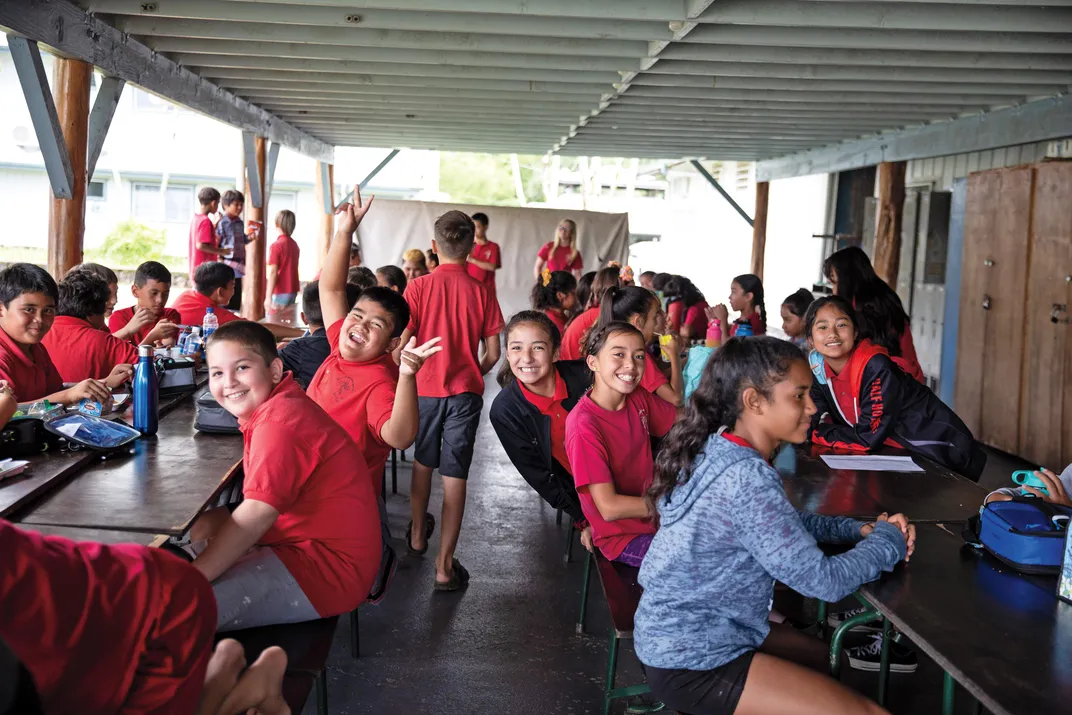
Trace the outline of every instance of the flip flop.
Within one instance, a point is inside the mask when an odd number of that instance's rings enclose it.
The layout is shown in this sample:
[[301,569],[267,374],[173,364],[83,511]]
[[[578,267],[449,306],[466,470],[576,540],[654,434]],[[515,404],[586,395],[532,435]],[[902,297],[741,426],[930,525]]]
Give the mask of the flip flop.
[[412,520],[408,522],[406,533],[406,550],[409,555],[418,556],[424,555],[428,549],[428,545],[427,540],[434,534],[435,520],[431,514],[425,513],[425,532],[426,544],[423,549],[417,549],[411,545],[411,536],[413,524]]
[[456,591],[466,587],[469,583],[470,577],[469,573],[456,558],[452,560],[453,573],[451,578],[448,582],[442,583],[435,580],[434,587],[434,591],[441,592],[447,592]]

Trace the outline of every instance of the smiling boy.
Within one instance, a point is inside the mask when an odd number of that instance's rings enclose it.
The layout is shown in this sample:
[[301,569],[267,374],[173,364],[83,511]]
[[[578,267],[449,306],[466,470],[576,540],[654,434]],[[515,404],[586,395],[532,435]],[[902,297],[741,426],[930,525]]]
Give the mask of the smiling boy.
[[165,307],[169,297],[172,280],[170,271],[158,261],[147,261],[137,267],[131,291],[136,300],[136,305],[113,312],[108,321],[109,330],[115,335],[129,335],[129,341],[136,345],[153,344],[167,340],[174,340],[182,317],[176,309]]

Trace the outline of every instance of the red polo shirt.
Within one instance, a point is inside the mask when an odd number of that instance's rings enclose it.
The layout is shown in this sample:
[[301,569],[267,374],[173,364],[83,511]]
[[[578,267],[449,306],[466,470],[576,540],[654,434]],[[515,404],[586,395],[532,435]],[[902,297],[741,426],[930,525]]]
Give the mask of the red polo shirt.
[[279,557],[322,618],[351,611],[366,599],[379,569],[382,544],[377,500],[372,488],[373,481],[360,450],[344,429],[308,397],[287,373],[268,398],[241,427],[244,441],[244,498],[265,502],[280,512],[276,521],[257,543],[270,548]]
[[479,363],[479,344],[481,340],[499,334],[505,324],[497,301],[480,282],[468,275],[465,265],[444,263],[432,273],[419,277],[408,283],[405,293],[412,314],[408,328],[416,337],[418,346],[435,337],[441,337],[442,352],[429,360],[416,375],[418,394],[423,397],[444,397],[466,393],[484,394],[484,382]]
[[308,385],[307,394],[344,428],[358,446],[367,463],[375,492],[379,497],[382,487],[381,474],[391,449],[382,439],[381,430],[392,414],[399,373],[391,354],[385,354],[376,360],[362,363],[345,360],[339,352],[340,332],[345,319],[339,319],[325,331],[332,350]]
[[42,341],[64,382],[77,383],[89,378],[104,380],[116,365],[137,363],[139,350],[130,343],[117,338],[94,327],[86,320],[70,316],[57,316],[52,327]]
[[600,311],[599,307],[594,307],[577,316],[568,326],[563,336],[559,360],[575,360],[585,357],[581,347],[581,341],[591,326],[598,322]]
[[657,390],[663,385],[669,383],[669,381],[660,369],[652,356],[645,350],[645,366],[644,371],[641,377],[640,386],[654,395]]
[[571,263],[569,258],[574,249],[573,246],[560,246],[552,252],[553,242],[547,242],[538,252],[538,256],[546,261],[548,270],[553,271],[559,270],[570,271],[581,271],[583,268],[583,261],[579,250]]
[[[751,316],[745,320],[750,323],[754,336],[765,335],[766,329],[765,324],[757,310],[753,312]],[[731,324],[730,331],[731,336],[736,335],[737,329],[741,318],[739,318]]]
[[709,307],[707,301],[700,301],[687,308],[682,326],[688,326],[690,331],[690,338],[695,339],[706,337],[707,323],[706,309]]
[[676,300],[669,304],[667,310],[667,315],[668,331],[676,334],[680,332],[682,321],[682,316],[684,305],[681,300]]
[[[165,307],[162,312],[161,317],[154,322],[144,326],[132,337],[130,342],[136,345],[142,344],[148,335],[160,321],[166,321],[176,324],[181,324],[182,320],[180,313],[174,308]],[[114,333],[125,327],[133,318],[137,305],[114,311],[108,320],[108,329]]]
[[41,344],[29,345],[29,356],[25,353],[17,342],[0,329],[0,380],[5,380],[14,391],[17,399],[21,402],[31,402],[63,390],[63,379],[54,365],[46,348]]
[[213,307],[220,326],[241,318],[226,308],[213,303],[208,297],[195,290],[187,290],[176,299],[170,308],[179,313],[182,325],[194,326],[199,327],[203,325],[203,321],[206,314],[206,308]]
[[552,455],[572,476],[572,470],[565,446],[566,432],[566,420],[568,412],[563,406],[563,401],[568,398],[567,387],[563,377],[555,370],[555,387],[554,394],[550,397],[544,397],[532,392],[522,383],[518,383],[524,397],[544,415],[550,418]]
[[280,235],[270,247],[267,264],[277,266],[277,276],[272,295],[297,293],[300,289],[300,283],[298,269],[300,249],[296,241],[286,235]]
[[559,330],[560,338],[564,336],[567,322],[565,316],[561,310],[553,308],[543,311]]
[[654,534],[656,530],[650,519],[622,519],[609,522],[603,519],[587,488],[590,484],[611,483],[619,494],[642,498],[653,480],[654,471],[650,437],[664,437],[676,419],[676,410],[673,405],[652,395],[641,387],[626,396],[624,407],[616,411],[604,410],[586,394],[567,416],[566,446],[583,512],[592,527],[595,544],[609,561],[617,558],[632,539],[640,534]]
[[217,260],[217,255],[200,250],[199,246],[204,243],[217,248],[215,232],[209,216],[205,214],[198,213],[192,218],[189,234],[189,254],[190,258],[189,273],[191,280],[196,268],[203,263]]
[[[491,264],[501,269],[501,253],[499,245],[492,241],[488,241],[482,245],[475,243],[471,252],[473,258],[482,262]],[[483,269],[472,263],[466,263],[467,273],[475,279],[483,283],[494,296],[496,288],[496,272]]]

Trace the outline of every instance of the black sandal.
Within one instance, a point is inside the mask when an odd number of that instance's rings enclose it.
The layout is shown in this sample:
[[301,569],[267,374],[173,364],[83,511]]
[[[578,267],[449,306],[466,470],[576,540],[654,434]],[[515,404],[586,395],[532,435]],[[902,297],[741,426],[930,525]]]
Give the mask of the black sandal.
[[425,513],[425,533],[426,543],[424,548],[417,549],[411,545],[411,537],[413,524],[412,520],[408,522],[406,534],[406,550],[409,555],[418,556],[424,555],[428,549],[428,545],[427,540],[433,535],[435,524],[435,519],[430,513]]
[[456,558],[452,560],[452,567],[453,573],[451,579],[447,582],[442,582],[435,581],[434,586],[434,591],[441,592],[448,592],[460,590],[468,585],[470,577],[468,572]]

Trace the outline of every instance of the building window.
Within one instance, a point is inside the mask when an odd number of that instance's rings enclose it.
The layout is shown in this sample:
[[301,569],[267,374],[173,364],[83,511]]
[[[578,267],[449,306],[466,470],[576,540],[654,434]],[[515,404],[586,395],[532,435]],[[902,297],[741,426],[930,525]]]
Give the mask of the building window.
[[105,189],[105,182],[101,181],[91,181],[87,183],[86,194],[87,198],[92,199],[102,199],[106,198]]
[[159,184],[134,183],[133,188],[133,215],[138,219],[146,221],[177,223],[186,223],[194,212],[194,187],[187,185],[169,185],[162,194]]
[[752,173],[754,165],[752,162],[738,162],[736,168],[736,187],[738,191],[746,191],[750,188],[752,181]]
[[294,191],[278,191],[272,190],[269,196],[269,210],[271,213],[270,220],[274,221],[275,214],[282,210],[288,210],[297,213],[298,193]]

